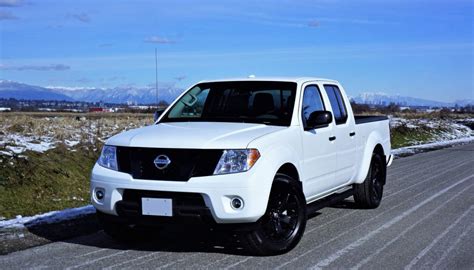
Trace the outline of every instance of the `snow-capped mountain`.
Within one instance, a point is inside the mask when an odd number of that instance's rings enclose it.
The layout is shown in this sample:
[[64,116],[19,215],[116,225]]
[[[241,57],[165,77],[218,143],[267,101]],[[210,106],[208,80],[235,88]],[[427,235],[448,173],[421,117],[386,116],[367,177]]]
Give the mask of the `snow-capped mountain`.
[[400,106],[418,106],[441,107],[449,107],[455,105],[452,103],[435,101],[431,100],[411,97],[396,95],[391,95],[384,93],[380,92],[374,93],[366,92],[352,98],[355,102],[360,104],[379,105],[387,105],[391,103],[394,103]]
[[17,99],[40,100],[48,100],[69,101],[74,100],[70,97],[61,93],[58,93],[44,87],[34,86],[13,81],[5,80],[0,80],[0,98],[6,98],[4,99],[13,98]]
[[[98,102],[100,101],[112,103],[126,103],[147,104],[156,103],[156,91],[154,87],[141,87],[123,86],[125,87],[105,88],[75,88],[75,89],[56,87],[49,87],[54,91],[65,95],[75,100],[90,102]],[[169,103],[175,99],[183,90],[183,89],[172,87],[159,88],[158,99],[161,101],[165,101]]]
[[[0,80],[0,98],[11,98],[29,100],[55,100],[76,101],[95,102],[141,104],[149,104],[156,103],[156,92],[154,87],[134,87],[130,86],[126,87],[104,88],[85,88],[77,87],[73,88],[67,87],[54,87],[50,86],[46,87],[35,86],[7,80]],[[179,88],[171,86],[164,86],[159,89],[158,100],[170,103],[184,90]]]

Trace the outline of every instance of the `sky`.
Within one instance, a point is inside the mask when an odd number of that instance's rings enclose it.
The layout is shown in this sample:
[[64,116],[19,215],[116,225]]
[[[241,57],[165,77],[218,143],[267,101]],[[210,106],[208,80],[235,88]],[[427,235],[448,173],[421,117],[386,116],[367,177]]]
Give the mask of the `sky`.
[[0,78],[43,86],[89,87],[146,86],[155,83],[155,48],[158,55],[158,74],[160,85],[165,84],[186,88],[199,81],[231,77],[264,76],[312,76],[334,79],[341,82],[350,96],[365,92],[382,92],[449,102],[462,99],[474,99],[474,0],[316,0],[282,1],[275,0],[241,1],[179,1],[63,0],[0,0]]

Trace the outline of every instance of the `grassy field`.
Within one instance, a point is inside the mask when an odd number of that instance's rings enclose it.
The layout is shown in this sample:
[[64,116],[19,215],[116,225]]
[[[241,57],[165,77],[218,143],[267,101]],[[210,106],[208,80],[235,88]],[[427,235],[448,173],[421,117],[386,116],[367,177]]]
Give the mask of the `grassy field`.
[[0,119],[0,218],[12,218],[19,214],[25,216],[67,208],[81,206],[89,203],[89,178],[91,170],[98,156],[104,141],[111,136],[122,131],[146,125],[152,123],[152,115],[138,114],[90,114],[12,113],[2,113]]
[[65,146],[60,146],[42,153],[31,151],[27,151],[23,154],[29,158],[16,158],[2,159],[0,166],[0,216],[7,218],[11,218],[17,215],[32,215],[49,211],[79,206],[87,204],[89,200],[89,174],[98,156],[98,151],[82,145],[74,149],[77,151],[70,151]]
[[[49,211],[85,205],[89,203],[89,176],[104,141],[111,136],[122,131],[147,125],[152,123],[152,115],[140,114],[78,114],[66,113],[62,114],[54,113],[0,113],[0,220],[14,217],[18,215],[32,215]],[[466,119],[473,119],[472,115],[460,118],[452,117],[445,119],[423,115],[415,116],[396,115],[391,120],[391,139],[393,148],[433,141],[454,139],[460,137],[473,136],[471,129],[459,123]]]
[[474,136],[474,134],[472,130],[474,122],[474,115],[459,115],[455,114],[449,115],[440,115],[436,113],[425,114],[405,113],[399,113],[392,116],[390,120],[391,140],[392,148],[394,149],[402,147],[432,142],[449,140],[472,136]]

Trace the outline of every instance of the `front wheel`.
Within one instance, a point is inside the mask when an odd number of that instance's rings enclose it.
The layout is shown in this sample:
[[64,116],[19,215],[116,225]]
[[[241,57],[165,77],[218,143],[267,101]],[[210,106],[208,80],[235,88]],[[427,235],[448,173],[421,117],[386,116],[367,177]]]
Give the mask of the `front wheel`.
[[380,204],[382,199],[383,193],[383,188],[385,183],[386,175],[386,164],[384,159],[382,155],[375,153],[372,156],[372,158],[368,174],[364,182],[360,184],[354,184],[354,199],[356,203],[359,207],[368,209],[377,208]]
[[277,174],[273,183],[266,211],[263,217],[261,217],[257,223],[257,228],[250,232],[244,234],[243,242],[248,251],[257,255],[274,255],[284,253],[294,248],[300,240],[304,232],[307,218],[306,213],[306,200],[298,181],[287,175],[281,174]]

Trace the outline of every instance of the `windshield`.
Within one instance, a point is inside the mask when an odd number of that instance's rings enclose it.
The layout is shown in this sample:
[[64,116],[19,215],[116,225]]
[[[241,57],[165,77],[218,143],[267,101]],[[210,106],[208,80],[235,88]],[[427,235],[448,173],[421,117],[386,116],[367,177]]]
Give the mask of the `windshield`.
[[177,101],[160,122],[181,122],[185,121],[194,122],[233,122],[256,123],[275,125],[289,126],[291,121],[296,90],[296,83],[288,82],[264,82],[266,81],[252,82],[243,81],[241,82],[216,82],[199,84],[191,89]]

